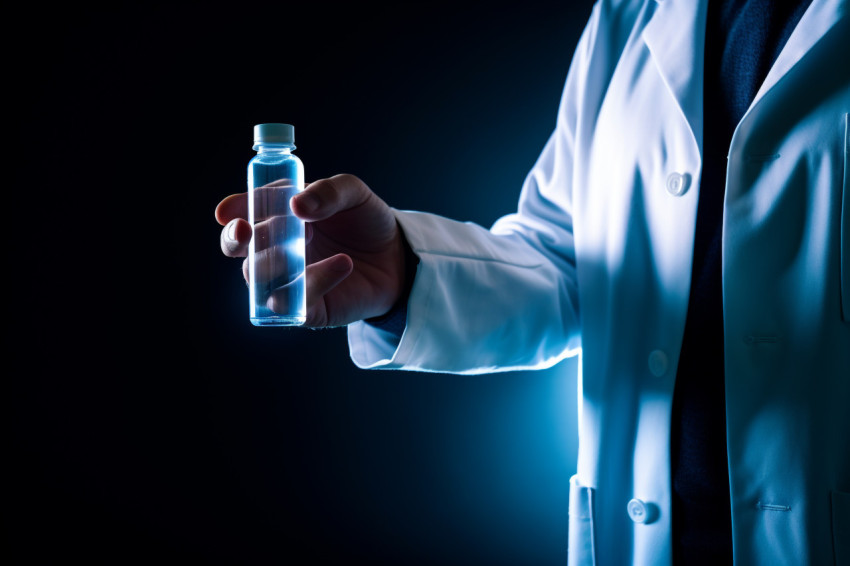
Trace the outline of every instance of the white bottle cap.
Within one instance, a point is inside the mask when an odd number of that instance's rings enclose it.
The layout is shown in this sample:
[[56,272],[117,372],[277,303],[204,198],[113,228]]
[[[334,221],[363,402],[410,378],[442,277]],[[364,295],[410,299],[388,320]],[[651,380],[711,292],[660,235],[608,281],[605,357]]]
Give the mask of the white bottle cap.
[[267,123],[254,125],[254,149],[257,149],[257,144],[282,144],[294,146],[294,128],[291,124],[277,123]]

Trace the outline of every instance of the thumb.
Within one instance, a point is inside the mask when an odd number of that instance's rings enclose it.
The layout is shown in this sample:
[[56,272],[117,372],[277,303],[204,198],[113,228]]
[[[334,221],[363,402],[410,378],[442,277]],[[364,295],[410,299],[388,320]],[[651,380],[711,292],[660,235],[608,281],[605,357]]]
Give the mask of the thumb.
[[303,191],[292,197],[290,201],[290,206],[295,215],[303,220],[312,222],[321,221],[339,212],[356,207],[368,200],[373,194],[363,181],[355,176],[347,174],[340,174],[329,178],[312,182]]

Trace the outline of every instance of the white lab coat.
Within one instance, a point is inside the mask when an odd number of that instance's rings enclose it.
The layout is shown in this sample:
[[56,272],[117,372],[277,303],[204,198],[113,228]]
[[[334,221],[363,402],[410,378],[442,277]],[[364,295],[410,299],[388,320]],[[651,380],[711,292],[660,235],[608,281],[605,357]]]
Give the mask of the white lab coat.
[[[706,3],[686,0],[603,0],[595,5],[569,70],[555,130],[522,188],[518,211],[497,221],[490,230],[424,213],[396,211],[399,223],[420,261],[409,303],[407,326],[400,340],[362,322],[349,325],[350,354],[358,366],[465,373],[547,367],[570,355],[580,355],[578,473],[571,479],[569,564],[670,564],[671,556],[670,422],[674,383],[687,310],[701,166],[703,67]],[[845,0],[813,0],[736,130],[729,150],[723,231],[723,271],[727,428],[735,564],[850,564],[850,184],[849,180],[850,36]]]

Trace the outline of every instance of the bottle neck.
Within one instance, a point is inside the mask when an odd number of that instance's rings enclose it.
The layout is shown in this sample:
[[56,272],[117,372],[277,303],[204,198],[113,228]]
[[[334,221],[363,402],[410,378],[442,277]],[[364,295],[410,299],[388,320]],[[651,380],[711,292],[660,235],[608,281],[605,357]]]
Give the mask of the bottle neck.
[[254,150],[261,154],[289,154],[296,146],[289,144],[258,143],[253,146]]

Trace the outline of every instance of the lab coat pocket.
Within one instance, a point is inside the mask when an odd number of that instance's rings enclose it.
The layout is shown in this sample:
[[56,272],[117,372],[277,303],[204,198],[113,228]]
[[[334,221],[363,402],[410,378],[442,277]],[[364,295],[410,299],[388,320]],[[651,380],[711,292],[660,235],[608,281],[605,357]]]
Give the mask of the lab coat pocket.
[[833,491],[831,500],[832,506],[832,532],[836,566],[850,566],[850,493],[837,491]]
[[593,497],[594,489],[580,485],[575,474],[570,480],[569,514],[568,553],[568,566],[591,566],[595,564],[595,545],[593,529]]
[[841,211],[840,241],[841,298],[842,320],[850,324],[850,114],[845,114],[844,164],[843,179],[843,189]]

